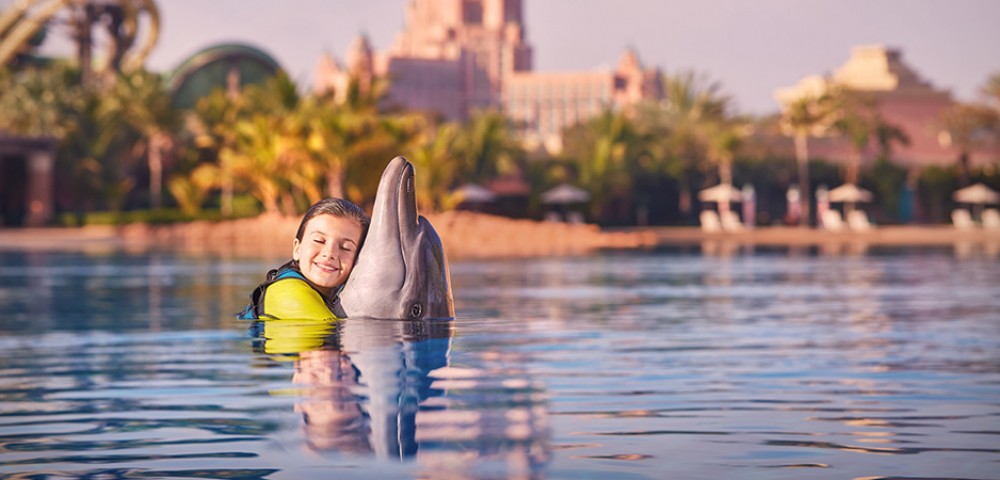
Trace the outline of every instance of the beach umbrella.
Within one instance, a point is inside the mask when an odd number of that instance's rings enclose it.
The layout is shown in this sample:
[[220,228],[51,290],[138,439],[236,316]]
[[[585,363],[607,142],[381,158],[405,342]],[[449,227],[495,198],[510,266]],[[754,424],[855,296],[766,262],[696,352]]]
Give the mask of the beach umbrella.
[[564,183],[542,193],[542,202],[548,204],[563,204],[584,203],[590,199],[590,194],[583,189]]
[[741,201],[742,195],[740,190],[735,188],[732,184],[721,184],[702,190],[698,194],[698,199],[704,202],[711,202],[722,203],[737,202]]
[[990,188],[982,183],[977,183],[972,185],[955,191],[952,196],[954,200],[961,203],[978,204],[987,204],[1000,203],[1000,193]]
[[870,202],[872,199],[872,192],[860,188],[856,185],[852,183],[847,183],[833,189],[828,192],[828,200],[831,202],[849,203]]
[[495,201],[497,195],[488,189],[476,183],[466,183],[453,191],[453,194],[459,194],[462,202],[477,203],[487,203]]

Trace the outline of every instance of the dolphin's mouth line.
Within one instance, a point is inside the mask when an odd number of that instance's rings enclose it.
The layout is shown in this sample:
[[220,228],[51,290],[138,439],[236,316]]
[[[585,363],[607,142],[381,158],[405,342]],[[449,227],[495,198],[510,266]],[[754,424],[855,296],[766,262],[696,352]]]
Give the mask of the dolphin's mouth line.
[[403,272],[403,284],[398,287],[401,291],[408,277],[408,267],[409,261],[406,249],[407,243],[404,237],[404,223],[409,221],[408,215],[409,195],[416,195],[412,190],[412,167],[408,165],[404,165],[399,174],[396,191],[397,196],[396,231]]

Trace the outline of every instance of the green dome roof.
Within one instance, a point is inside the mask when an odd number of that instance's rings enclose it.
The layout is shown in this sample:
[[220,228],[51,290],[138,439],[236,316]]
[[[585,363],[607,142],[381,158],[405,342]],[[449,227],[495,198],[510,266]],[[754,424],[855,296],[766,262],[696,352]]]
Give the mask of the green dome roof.
[[172,93],[174,106],[181,108],[192,108],[198,100],[218,88],[226,89],[230,72],[234,70],[238,75],[239,84],[241,88],[249,84],[261,83],[277,74],[282,68],[272,56],[257,48],[249,45],[236,43],[228,43],[211,46],[195,53],[174,70],[168,81],[168,87]]

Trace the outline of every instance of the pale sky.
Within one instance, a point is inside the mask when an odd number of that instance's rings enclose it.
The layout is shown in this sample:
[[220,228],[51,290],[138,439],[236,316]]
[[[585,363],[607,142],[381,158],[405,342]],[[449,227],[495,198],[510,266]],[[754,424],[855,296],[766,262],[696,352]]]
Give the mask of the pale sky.
[[[773,90],[792,85],[806,75],[831,73],[849,58],[852,45],[881,44],[902,49],[904,61],[936,87],[950,90],[958,100],[972,100],[991,73],[1000,73],[1000,0],[524,0],[528,42],[533,45],[536,71],[581,71],[612,68],[627,45],[636,49],[646,66],[657,66],[667,72],[697,70],[720,82],[744,113],[763,114],[777,110]],[[327,51],[341,59],[350,42],[361,32],[367,33],[376,51],[386,50],[404,24],[406,0],[158,0],[162,21],[161,39],[147,63],[151,69],[161,71],[175,68],[188,56],[214,43],[238,41],[252,44],[274,56],[301,86],[308,87],[318,58]],[[0,0],[5,7],[14,0]]]

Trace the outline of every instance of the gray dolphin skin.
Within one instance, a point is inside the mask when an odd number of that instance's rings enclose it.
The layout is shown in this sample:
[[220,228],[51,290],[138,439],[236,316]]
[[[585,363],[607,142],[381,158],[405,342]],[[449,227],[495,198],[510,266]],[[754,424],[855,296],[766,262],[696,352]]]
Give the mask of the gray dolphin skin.
[[454,309],[449,270],[440,239],[430,222],[417,213],[414,186],[414,166],[407,160],[399,155],[391,161],[383,172],[376,195],[371,224],[352,273],[340,294],[340,300],[334,312],[340,318],[366,317],[384,319],[454,318]]

